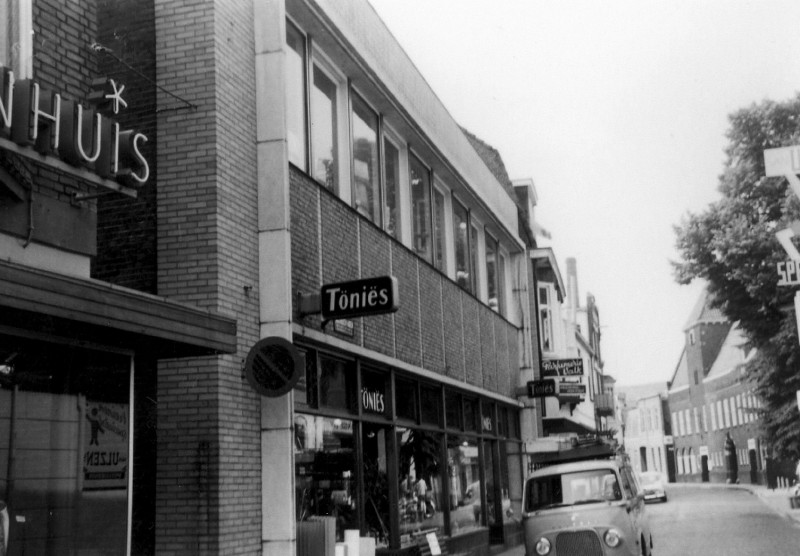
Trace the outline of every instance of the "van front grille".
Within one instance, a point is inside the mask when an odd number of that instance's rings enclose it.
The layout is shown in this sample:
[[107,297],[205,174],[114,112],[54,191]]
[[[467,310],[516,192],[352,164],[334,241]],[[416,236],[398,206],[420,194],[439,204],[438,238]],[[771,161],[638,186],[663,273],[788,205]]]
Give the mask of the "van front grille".
[[557,535],[556,542],[556,552],[557,556],[602,556],[603,552],[600,540],[594,531],[579,531],[575,532],[564,532]]

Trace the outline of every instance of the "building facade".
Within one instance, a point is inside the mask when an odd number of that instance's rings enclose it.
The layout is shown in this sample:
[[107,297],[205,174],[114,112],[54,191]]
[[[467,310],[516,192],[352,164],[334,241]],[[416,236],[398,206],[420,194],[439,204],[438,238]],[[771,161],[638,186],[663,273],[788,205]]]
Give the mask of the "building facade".
[[719,310],[711,307],[708,294],[703,292],[685,328],[685,346],[670,384],[669,393],[669,404],[674,442],[676,477],[679,482],[740,482],[757,483],[762,481],[766,463],[766,448],[759,437],[758,414],[760,403],[745,375],[744,365],[753,354],[746,348],[746,340],[738,327],[726,320]]
[[[485,556],[494,547],[520,544],[522,483],[541,424],[541,404],[525,395],[524,385],[537,376],[539,358],[531,211],[519,199],[498,158],[458,126],[366,1],[288,0],[157,2],[150,0],[0,0],[0,15],[14,24],[3,40],[0,127],[0,426],[0,493],[11,517],[8,554],[310,554],[320,533],[342,542],[348,529],[371,539],[380,555],[412,552],[420,532],[435,529],[454,552]],[[392,278],[391,308],[360,312],[386,293],[361,280]]]

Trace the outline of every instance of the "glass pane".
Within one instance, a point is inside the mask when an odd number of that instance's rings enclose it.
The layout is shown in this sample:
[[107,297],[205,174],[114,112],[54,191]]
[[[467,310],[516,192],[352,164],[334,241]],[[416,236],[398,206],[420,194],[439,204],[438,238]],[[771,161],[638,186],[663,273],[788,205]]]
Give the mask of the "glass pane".
[[458,393],[448,390],[447,389],[445,402],[446,412],[446,426],[449,428],[458,429],[462,429],[462,416],[461,397]]
[[495,462],[494,451],[495,441],[485,441],[483,445],[484,477],[485,485],[484,491],[487,504],[486,519],[489,526],[496,524],[496,511],[494,503],[495,499],[494,484],[494,472]]
[[395,395],[396,417],[417,421],[417,384],[412,381],[397,378],[395,381]]
[[396,239],[401,240],[401,222],[399,192],[400,182],[400,162],[398,149],[388,140],[384,140],[384,148],[385,162],[384,160],[386,187],[385,185],[386,207],[384,216],[385,220],[384,226],[387,232]]
[[433,192],[434,210],[433,216],[434,236],[435,247],[434,252],[434,266],[441,271],[445,271],[446,260],[445,241],[445,202],[444,195],[434,188]]
[[488,304],[494,311],[499,311],[498,294],[499,296],[498,285],[497,250],[497,242],[490,235],[486,234],[485,238],[486,250],[486,270],[487,284]]
[[501,469],[501,473],[503,505],[503,517],[504,523],[508,523],[518,521],[521,516],[522,494],[523,488],[521,444],[514,442],[506,442],[506,460]]
[[305,171],[306,167],[306,152],[307,148],[306,137],[306,96],[305,92],[306,56],[305,40],[303,36],[291,23],[287,22],[286,76],[287,80],[286,108],[287,126],[288,158],[290,162]]
[[313,75],[313,87],[311,95],[311,125],[313,162],[311,171],[314,178],[332,191],[336,191],[338,169],[336,163],[337,144],[336,105],[336,85],[315,65]]
[[453,205],[454,247],[456,271],[456,282],[463,288],[470,291],[472,282],[470,277],[469,256],[468,248],[469,244],[468,232],[469,228],[469,216],[465,207],[454,200]]
[[465,430],[470,431],[478,431],[478,422],[479,418],[478,403],[476,399],[468,399],[464,398],[464,418]]
[[8,554],[91,554],[126,555],[127,545],[130,421],[130,357],[14,339],[0,338],[0,500],[6,508],[3,518],[9,520]]
[[[356,469],[353,421],[301,414],[297,414],[294,419],[295,439],[295,487],[296,521],[301,522],[330,518],[335,524],[337,541],[343,541],[345,529],[357,528],[357,506]],[[298,541],[303,537],[305,528],[298,522]]]
[[490,434],[492,435],[496,434],[495,418],[494,413],[494,405],[490,403],[485,402],[481,404],[482,409],[481,424],[481,429],[484,434]]
[[389,543],[389,512],[390,504],[388,487],[387,442],[391,429],[365,422],[362,426],[362,437],[365,505],[364,512],[367,528],[367,535],[376,539],[376,547],[386,547]]
[[309,407],[312,397],[309,391],[310,384],[313,384],[313,379],[309,380],[309,376],[315,373],[316,367],[315,352],[303,349],[299,349],[299,351],[304,358],[305,364],[305,372],[301,376],[294,388],[294,402],[296,407]]
[[421,408],[421,422],[428,424],[441,425],[441,411],[442,407],[441,390],[436,387],[423,386],[420,390],[421,400],[420,406]]
[[328,407],[354,411],[355,407],[354,399],[355,381],[355,372],[353,363],[322,356],[320,357],[319,399],[321,407]]
[[585,503],[589,500],[606,501],[622,500],[621,488],[616,476],[613,471],[606,469],[593,470],[543,476],[530,482],[526,495],[525,511],[534,511],[554,504],[573,505],[577,503]]
[[378,151],[378,117],[358,96],[353,95],[353,152],[354,202],[356,210],[373,222],[380,225],[380,193]]
[[498,253],[498,257],[497,274],[498,278],[497,283],[497,294],[498,310],[501,315],[505,315],[505,258],[502,254]]
[[362,412],[366,414],[388,416],[389,412],[388,396],[388,374],[377,371],[363,371],[362,376],[361,405]]
[[473,294],[478,295],[479,291],[478,270],[478,229],[472,225],[471,229],[470,248],[471,290]]
[[480,528],[481,504],[481,487],[479,467],[478,448],[477,443],[472,439],[451,436],[448,440],[447,454],[448,462],[448,474],[450,497],[449,503],[450,509],[450,529],[452,535],[456,535]]
[[429,262],[432,262],[431,231],[431,214],[430,197],[431,193],[430,176],[427,168],[415,157],[410,156],[410,182],[411,186],[413,247],[415,253]]
[[441,456],[441,435],[420,430],[398,427],[396,430],[399,453],[399,489],[400,497],[399,504],[401,545],[411,544],[412,540],[410,534],[421,529],[442,528],[444,521],[443,506],[443,490]]

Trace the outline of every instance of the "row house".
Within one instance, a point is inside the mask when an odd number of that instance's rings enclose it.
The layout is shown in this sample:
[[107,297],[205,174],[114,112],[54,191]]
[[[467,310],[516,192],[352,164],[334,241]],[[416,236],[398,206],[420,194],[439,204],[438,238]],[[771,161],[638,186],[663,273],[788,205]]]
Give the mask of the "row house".
[[670,415],[667,400],[667,383],[655,383],[621,388],[617,395],[620,405],[618,411],[620,425],[618,437],[636,470],[640,472],[655,471],[673,483],[675,479],[674,450],[672,443]]
[[[536,248],[533,182],[510,182],[497,152],[458,125],[366,0],[253,0],[244,2],[124,0],[0,0],[0,18],[10,30],[0,38],[0,499],[8,516],[7,554],[252,554],[277,555],[314,554],[319,537],[342,542],[350,530],[383,555],[414,553],[422,532],[435,530],[451,552],[483,556],[498,548],[521,545],[521,485],[547,421],[549,434],[595,431],[599,425],[592,401],[602,393],[599,324],[594,308],[576,336],[577,316],[564,324],[560,305],[566,294],[554,257]],[[565,378],[564,398],[543,402],[527,397],[524,385],[540,376],[540,344],[547,358],[568,357],[582,361],[583,376]]]

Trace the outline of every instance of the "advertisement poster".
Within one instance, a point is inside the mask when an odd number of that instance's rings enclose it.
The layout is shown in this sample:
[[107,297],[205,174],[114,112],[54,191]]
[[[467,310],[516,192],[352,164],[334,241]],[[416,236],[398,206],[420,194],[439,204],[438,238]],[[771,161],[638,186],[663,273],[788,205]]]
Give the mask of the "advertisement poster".
[[126,488],[129,465],[128,442],[129,427],[128,408],[127,404],[115,404],[85,400],[84,460],[83,471],[84,475],[83,490],[111,489]]

